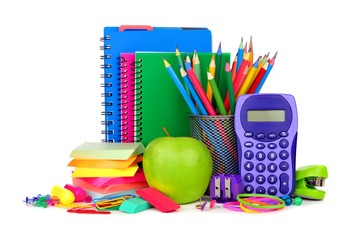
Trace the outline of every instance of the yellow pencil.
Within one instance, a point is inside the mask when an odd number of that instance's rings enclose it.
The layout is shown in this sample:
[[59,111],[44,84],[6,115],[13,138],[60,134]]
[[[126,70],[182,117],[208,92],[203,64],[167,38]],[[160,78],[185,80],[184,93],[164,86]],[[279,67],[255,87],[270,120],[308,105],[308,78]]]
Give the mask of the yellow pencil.
[[[215,56],[213,53],[209,66],[209,71],[213,77],[214,76],[215,76],[216,67],[215,62]],[[206,93],[207,97],[210,102],[211,104],[212,102],[212,98],[213,92],[210,84],[208,81]]]
[[267,55],[266,53],[264,56],[265,57],[260,57],[259,62],[258,68],[257,69],[253,77],[254,80],[257,76],[259,72],[263,66],[267,61],[268,60]]
[[246,94],[252,84],[253,80],[254,80],[254,76],[259,64],[259,62],[260,56],[259,59],[253,64],[245,78],[243,84],[242,84],[240,89],[236,96],[237,99],[240,95]]

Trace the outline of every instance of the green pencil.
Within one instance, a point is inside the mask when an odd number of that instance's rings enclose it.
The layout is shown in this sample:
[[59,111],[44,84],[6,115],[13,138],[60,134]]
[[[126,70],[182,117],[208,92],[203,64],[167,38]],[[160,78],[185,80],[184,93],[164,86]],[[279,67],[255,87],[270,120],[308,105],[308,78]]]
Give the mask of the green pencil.
[[214,77],[209,71],[207,74],[208,78],[208,82],[209,82],[213,92],[213,95],[215,99],[217,105],[219,109],[221,115],[227,115],[226,109],[225,109],[223,101],[216,83],[214,79]]
[[197,77],[203,88],[205,89],[205,87],[202,81],[201,71],[201,67],[199,57],[195,50],[194,52],[193,61],[193,69],[195,73],[195,74]]
[[[176,46],[176,54],[178,61],[179,64],[181,68],[185,69],[184,63],[182,58],[181,55],[181,54],[178,48]],[[191,96],[190,93],[189,89],[186,84],[182,81],[181,82],[185,89],[188,95]]]

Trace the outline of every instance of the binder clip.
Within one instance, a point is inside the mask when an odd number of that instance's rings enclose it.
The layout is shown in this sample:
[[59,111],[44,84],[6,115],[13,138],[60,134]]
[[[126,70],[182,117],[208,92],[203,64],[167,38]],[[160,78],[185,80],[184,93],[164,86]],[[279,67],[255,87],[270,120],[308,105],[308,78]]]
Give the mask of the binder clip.
[[212,177],[210,184],[210,197],[215,200],[219,202],[237,201],[236,200],[237,195],[241,193],[241,188],[242,190],[240,175],[230,174],[217,174]]
[[310,165],[308,166],[301,167],[296,170],[296,186],[294,191],[294,195],[304,198],[314,200],[323,200],[325,196],[326,192],[322,190],[317,189],[317,187],[323,187],[325,183],[325,179],[328,178],[328,172],[326,166],[320,165]]

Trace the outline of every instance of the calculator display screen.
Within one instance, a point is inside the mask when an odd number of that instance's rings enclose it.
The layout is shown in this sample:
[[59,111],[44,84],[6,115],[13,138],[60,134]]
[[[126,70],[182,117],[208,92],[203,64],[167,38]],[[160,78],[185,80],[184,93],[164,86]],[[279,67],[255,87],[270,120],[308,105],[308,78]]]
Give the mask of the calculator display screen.
[[285,120],[285,111],[283,110],[248,110],[247,113],[247,121],[250,122],[284,122]]

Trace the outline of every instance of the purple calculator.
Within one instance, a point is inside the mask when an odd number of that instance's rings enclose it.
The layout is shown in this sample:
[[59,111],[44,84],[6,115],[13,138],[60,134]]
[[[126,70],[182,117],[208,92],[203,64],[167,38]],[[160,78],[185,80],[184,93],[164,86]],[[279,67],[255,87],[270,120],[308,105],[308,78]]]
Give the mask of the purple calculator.
[[248,94],[242,95],[237,99],[234,118],[235,124],[235,131],[237,139],[238,165],[244,193],[253,193],[274,195],[280,197],[284,195],[290,195],[294,192],[295,184],[296,144],[297,140],[298,122],[296,103],[294,97],[288,94]]

